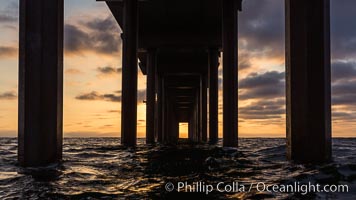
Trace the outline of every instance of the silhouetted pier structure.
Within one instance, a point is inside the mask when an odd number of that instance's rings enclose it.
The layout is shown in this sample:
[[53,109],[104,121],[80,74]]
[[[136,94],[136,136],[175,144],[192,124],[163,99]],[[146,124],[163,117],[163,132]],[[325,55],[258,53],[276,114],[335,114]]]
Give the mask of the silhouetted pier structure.
[[[241,10],[241,0],[106,0],[107,4],[123,31],[123,42],[121,140],[123,145],[136,146],[137,96],[137,85],[138,59],[140,68],[147,77],[147,128],[146,135],[147,143],[176,143],[179,134],[178,127],[179,122],[189,122],[189,139],[193,141],[217,143],[218,135],[218,78],[219,56],[223,52],[223,147],[238,147],[238,55],[237,51],[238,29],[238,10]],[[62,156],[63,36],[63,0],[20,0],[20,43],[19,74],[19,163],[24,166],[38,166],[60,161]],[[286,77],[287,99],[287,134],[288,158],[300,162],[320,162],[329,160],[331,156],[330,63],[330,10],[329,0],[286,0]],[[207,117],[209,101],[209,122]]]

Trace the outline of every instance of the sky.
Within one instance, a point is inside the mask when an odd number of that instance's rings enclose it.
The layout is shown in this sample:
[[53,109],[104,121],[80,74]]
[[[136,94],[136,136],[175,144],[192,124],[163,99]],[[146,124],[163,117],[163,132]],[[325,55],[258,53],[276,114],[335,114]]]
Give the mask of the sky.
[[[121,56],[122,42],[120,38],[121,29],[114,19],[105,3],[92,0],[65,0],[64,51],[64,137],[120,136],[121,82]],[[243,0],[243,10],[239,15],[239,137],[285,137],[285,55],[284,48],[284,0]],[[332,64],[332,128],[334,137],[356,137],[356,23],[355,0],[331,0],[331,42]],[[17,136],[18,36],[18,0],[0,0],[0,136]],[[139,70],[138,79],[138,137],[145,137],[145,90],[146,78]],[[220,137],[222,134],[222,92],[220,83],[219,120]],[[222,67],[220,67],[219,77],[222,84]],[[186,123],[180,130],[186,130]]]

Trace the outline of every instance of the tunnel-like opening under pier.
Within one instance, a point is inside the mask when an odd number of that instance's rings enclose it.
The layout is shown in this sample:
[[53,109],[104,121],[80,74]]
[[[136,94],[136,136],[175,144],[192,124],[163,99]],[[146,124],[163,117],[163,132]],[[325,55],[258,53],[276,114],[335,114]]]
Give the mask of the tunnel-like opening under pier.
[[[105,0],[108,6],[123,31],[123,44],[121,136],[122,145],[135,147],[137,135],[137,79],[138,67],[147,76],[146,123],[146,143],[176,143],[179,137],[179,123],[184,122],[188,123],[188,137],[190,141],[216,143],[218,139],[218,67],[223,64],[223,147],[238,147],[238,50],[237,46],[238,36],[238,12],[242,10],[242,0],[207,0],[203,1],[181,0]],[[24,166],[38,166],[60,161],[62,157],[63,71],[63,0],[33,1],[20,0],[19,97],[19,144],[18,153],[19,163]],[[307,0],[285,0],[286,46],[287,154],[289,159],[299,162],[321,162],[331,160],[330,51],[330,0],[311,1]],[[222,63],[218,62],[222,55]]]

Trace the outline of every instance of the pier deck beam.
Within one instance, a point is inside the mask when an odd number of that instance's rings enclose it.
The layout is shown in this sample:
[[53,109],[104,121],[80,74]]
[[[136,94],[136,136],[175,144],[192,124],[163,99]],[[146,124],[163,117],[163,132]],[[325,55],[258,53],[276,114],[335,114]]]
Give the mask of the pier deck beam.
[[42,1],[36,0],[32,1],[20,0],[20,26],[19,57],[19,104],[18,127],[18,161],[21,166],[44,166],[52,163],[59,162],[62,158],[62,125],[63,103],[63,0]]
[[126,146],[135,146],[137,137],[137,85],[138,57],[137,53],[138,45],[138,0],[124,0],[124,15],[123,13],[124,20],[123,33],[123,50],[122,81],[122,92],[121,135],[121,143]]
[[287,94],[287,134],[288,158],[298,162],[322,162],[330,160],[331,156],[331,95],[330,90],[331,86],[330,73],[330,0],[320,0],[316,1],[302,0],[286,0],[286,72]]
[[237,147],[238,143],[238,99],[237,95],[238,85],[237,54],[237,36],[238,24],[237,15],[240,3],[239,1],[233,0],[222,0],[222,35],[223,57],[223,147]]

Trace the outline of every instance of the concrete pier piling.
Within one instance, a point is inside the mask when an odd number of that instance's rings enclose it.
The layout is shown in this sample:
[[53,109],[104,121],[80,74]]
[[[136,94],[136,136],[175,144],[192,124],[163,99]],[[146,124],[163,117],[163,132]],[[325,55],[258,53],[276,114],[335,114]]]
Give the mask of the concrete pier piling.
[[138,0],[124,0],[123,3],[123,52],[122,79],[122,97],[121,120],[121,144],[128,146],[136,146],[137,130],[137,86],[138,54],[137,49],[138,51]]
[[156,93],[155,89],[156,85],[156,54],[155,50],[149,50],[147,53],[147,67],[146,71],[147,75],[146,106],[146,143],[150,144],[155,142],[155,101]]
[[210,48],[209,51],[209,104],[209,142],[213,144],[217,143],[218,139],[218,106],[219,86],[218,76],[219,58],[219,53],[218,49],[214,48]]
[[60,161],[62,158],[62,143],[63,85],[63,0],[56,0],[48,1],[34,0],[32,1],[20,0],[20,18],[19,61],[19,100],[18,104],[19,108],[18,123],[18,159],[21,166],[41,166]]
[[329,0],[310,1],[308,0],[286,0],[286,62],[287,116],[287,145],[289,158],[298,162],[321,162],[330,160],[331,156],[331,99],[330,60],[330,4]]
[[239,7],[239,2],[235,0],[222,0],[222,38],[223,60],[223,146],[228,147],[237,147],[238,143],[238,99],[237,95],[238,89],[238,81],[237,52],[237,43],[238,25],[237,14]]

